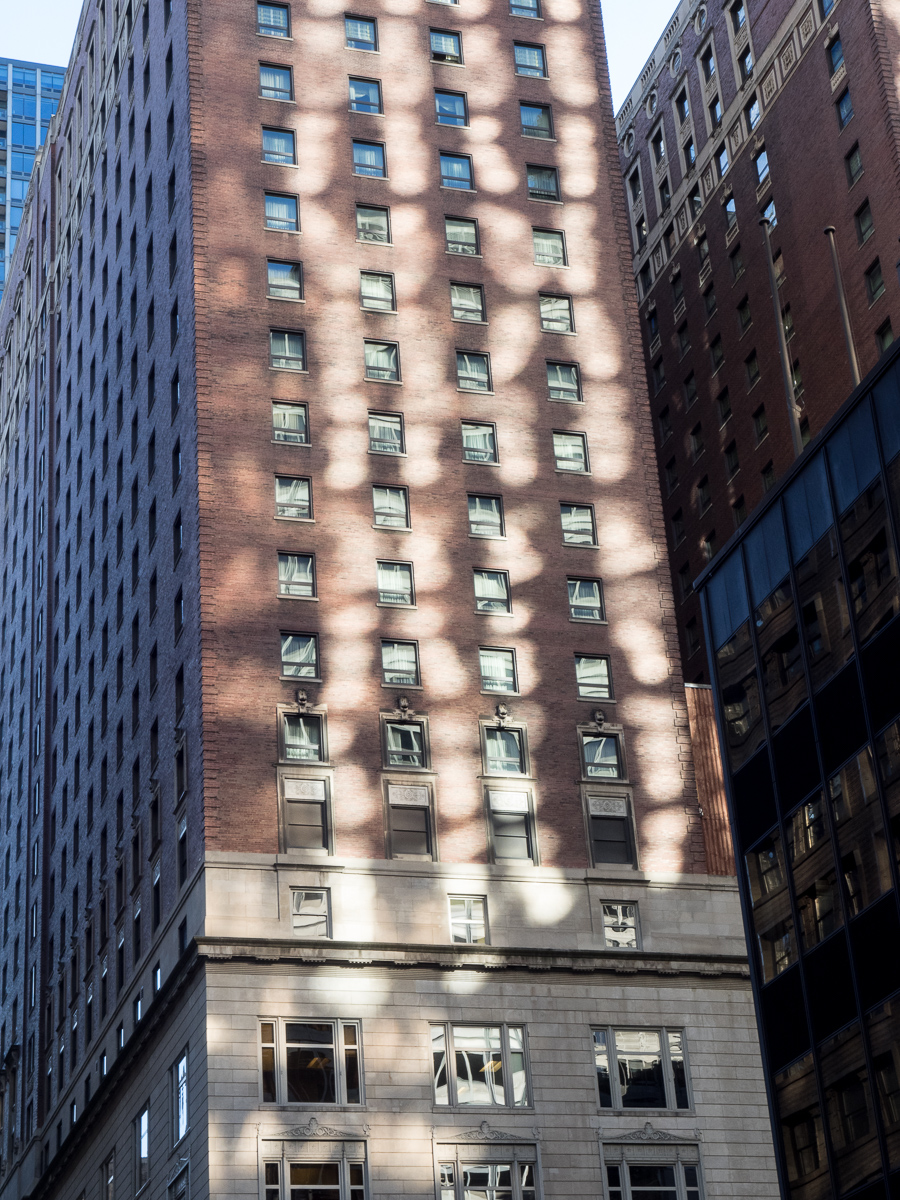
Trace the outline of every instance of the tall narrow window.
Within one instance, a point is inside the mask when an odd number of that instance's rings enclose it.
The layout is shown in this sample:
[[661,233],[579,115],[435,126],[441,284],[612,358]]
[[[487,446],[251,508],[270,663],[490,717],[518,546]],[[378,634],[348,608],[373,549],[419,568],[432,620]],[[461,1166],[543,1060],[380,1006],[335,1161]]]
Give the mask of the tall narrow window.
[[139,1192],[149,1180],[149,1108],[144,1108],[136,1119],[134,1127],[135,1155],[135,1191]]
[[172,1071],[173,1104],[172,1108],[174,1120],[174,1143],[178,1143],[186,1136],[189,1126],[188,1099],[188,1059],[186,1049],[177,1061]]

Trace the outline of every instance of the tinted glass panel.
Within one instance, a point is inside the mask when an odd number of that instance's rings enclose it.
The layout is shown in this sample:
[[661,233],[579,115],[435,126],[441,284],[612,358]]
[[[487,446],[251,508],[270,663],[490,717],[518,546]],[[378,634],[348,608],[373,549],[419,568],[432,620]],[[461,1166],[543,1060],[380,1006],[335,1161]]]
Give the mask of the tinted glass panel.
[[787,845],[799,924],[802,947],[809,950],[825,939],[842,924],[842,912],[833,853],[824,810],[824,801],[822,795],[804,804],[792,815],[787,824]]
[[719,649],[716,654],[726,730],[726,744],[731,770],[735,771],[756,751],[764,736],[759,691],[759,685],[747,622]]
[[812,1056],[808,1055],[774,1077],[774,1089],[790,1196],[810,1200],[826,1200],[831,1191],[828,1175],[824,1133]]
[[890,1166],[895,1169],[900,1167],[900,998],[895,997],[868,1014],[865,1021],[872,1057],[874,1092],[881,1114]]
[[786,579],[756,609],[755,622],[762,673],[763,690],[767,705],[770,725],[774,733],[806,699],[807,693],[795,607],[793,603],[790,581]]
[[828,781],[827,792],[836,833],[839,864],[851,916],[863,910],[891,886],[888,847],[877,791],[871,750],[867,747]]
[[763,980],[769,982],[788,968],[797,959],[797,942],[791,914],[786,872],[780,834],[775,833],[754,848],[745,858],[753,907],[752,916]]
[[821,538],[832,523],[832,511],[827,485],[823,454],[818,454],[815,459],[806,464],[802,473],[786,490],[784,500],[792,553],[795,562],[804,556]]
[[732,554],[722,565],[711,578],[708,585],[708,603],[713,632],[715,649],[719,648],[749,616],[749,606],[740,554]]
[[900,609],[896,558],[882,483],[880,479],[866,488],[842,516],[840,526],[846,564],[846,587],[859,641],[865,642],[893,618]]
[[874,479],[879,470],[875,434],[870,403],[865,400],[834,433],[828,443],[827,452],[838,512],[842,513]]
[[819,1058],[825,1093],[825,1103],[834,1161],[841,1195],[872,1178],[878,1171],[873,1169],[879,1156],[872,1101],[859,1026],[855,1025],[841,1033],[820,1048]]
[[788,555],[780,509],[776,504],[748,535],[745,542],[745,553],[751,593],[754,603],[759,604],[788,573]]

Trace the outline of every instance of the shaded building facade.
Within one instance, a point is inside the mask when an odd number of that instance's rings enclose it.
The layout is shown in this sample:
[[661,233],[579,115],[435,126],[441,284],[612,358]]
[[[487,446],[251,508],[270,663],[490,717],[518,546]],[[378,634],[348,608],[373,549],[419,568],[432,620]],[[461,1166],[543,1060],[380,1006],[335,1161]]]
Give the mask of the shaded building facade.
[[[899,37],[896,5],[888,0],[741,0],[719,5],[683,0],[616,118],[620,164],[629,212],[633,258],[685,677],[696,682],[708,681],[699,606],[692,581],[795,459],[789,405],[796,407],[800,438],[808,442],[838,409],[853,386],[825,226],[833,227],[861,373],[867,373],[892,342],[900,320],[897,242],[900,228],[896,203],[900,134],[896,67]],[[779,354],[778,319],[785,330],[787,382]],[[769,269],[770,251],[777,295],[777,318]],[[770,249],[759,221],[770,221]]]
[[851,1195],[874,1199],[900,1195],[900,977],[898,891],[900,856],[900,698],[895,667],[900,651],[900,587],[897,564],[900,509],[900,357],[895,348],[869,376],[698,582],[712,653],[713,681],[769,1091],[785,1196],[809,1198]]
[[587,1194],[635,1200],[650,1186],[670,1200],[775,1196],[776,1184],[735,879],[711,869],[696,795],[632,289],[599,12],[568,4],[371,4],[356,12],[291,3],[154,0],[138,5],[87,3],[64,90],[26,201],[0,329],[4,550],[0,627],[3,815],[2,1196],[258,1196],[263,1200],[409,1195],[520,1200]]

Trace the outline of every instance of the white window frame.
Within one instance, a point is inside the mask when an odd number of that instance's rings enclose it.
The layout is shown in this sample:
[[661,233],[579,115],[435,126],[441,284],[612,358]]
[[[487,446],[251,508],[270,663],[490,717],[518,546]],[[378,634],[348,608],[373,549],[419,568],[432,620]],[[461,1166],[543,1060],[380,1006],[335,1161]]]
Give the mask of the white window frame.
[[[519,1111],[534,1109],[534,1092],[530,1069],[530,1056],[527,1025],[513,1022],[499,1022],[482,1025],[476,1022],[459,1021],[429,1022],[429,1044],[431,1048],[431,1066],[434,1108],[439,1112],[448,1109],[491,1111],[506,1110]],[[513,1074],[511,1066],[510,1029],[520,1030],[525,1073],[526,1103],[460,1103],[459,1097],[454,1040],[454,1029],[500,1029],[502,1070],[507,1094],[510,1090]],[[447,1104],[438,1101],[435,1074],[435,1059],[439,1051],[433,1050],[434,1038],[438,1031],[443,1031],[444,1047],[444,1068],[447,1079]]]
[[[299,937],[318,937],[329,940],[332,936],[331,888],[289,887],[289,893],[292,934]],[[311,925],[298,925],[293,918],[303,916],[303,904],[307,899],[319,901],[323,908],[320,912],[311,914],[322,927],[321,931]],[[312,932],[303,932],[307,929],[312,929]]]
[[186,1046],[180,1053],[170,1070],[170,1090],[172,1106],[172,1145],[177,1146],[182,1143],[190,1131],[189,1084],[189,1063],[188,1050]]
[[[350,1107],[354,1110],[365,1105],[364,1068],[361,1019],[321,1018],[317,1016],[301,1017],[261,1017],[257,1023],[257,1049],[259,1080],[259,1104],[264,1107],[311,1109],[324,1109]],[[331,1047],[335,1055],[335,1101],[292,1101],[287,1099],[287,1046],[286,1031],[289,1024],[332,1025]],[[263,1046],[274,1045],[275,1101],[263,1100]],[[350,1049],[356,1051],[359,1081],[359,1101],[347,1100],[347,1053]],[[274,1026],[274,1043],[263,1042],[263,1026]],[[346,1029],[355,1031],[355,1044],[346,1039]]]
[[[638,952],[642,947],[639,906],[636,900],[599,900],[600,928],[604,944],[608,948],[626,951],[634,950]],[[631,947],[613,945],[607,936],[607,928],[612,929],[616,923],[623,925],[623,915],[621,911],[627,908],[633,909],[634,919],[635,946]],[[618,911],[618,920],[610,914],[614,919],[607,923],[606,907]]]
[[[490,933],[488,915],[488,902],[486,896],[472,896],[456,894],[449,894],[448,899],[448,914],[451,944],[490,945]],[[481,926],[484,931],[483,939],[477,940],[468,935],[464,938],[454,936],[454,929],[455,925],[470,935],[474,926]],[[466,904],[466,914],[462,917],[453,918],[453,902]],[[475,905],[481,905],[481,918],[473,915]]]

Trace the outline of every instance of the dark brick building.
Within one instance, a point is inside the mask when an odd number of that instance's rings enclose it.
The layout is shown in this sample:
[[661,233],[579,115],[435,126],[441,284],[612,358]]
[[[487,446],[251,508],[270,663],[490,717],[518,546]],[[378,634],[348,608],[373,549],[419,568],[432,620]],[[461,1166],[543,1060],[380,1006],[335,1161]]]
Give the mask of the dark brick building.
[[859,364],[865,375],[892,341],[900,318],[897,268],[900,215],[896,201],[900,171],[900,115],[895,68],[898,52],[897,6],[887,0],[821,0],[700,4],[684,0],[617,118],[620,160],[631,218],[634,261],[685,677],[700,682],[708,679],[698,604],[691,581],[795,458],[761,218],[770,218],[773,262],[801,435],[807,442],[839,407],[852,384],[825,227],[833,225]]
[[672,1198],[774,1196],[775,1182],[735,886],[717,840],[708,854],[696,795],[628,251],[599,11],[562,1],[447,4],[374,0],[360,11],[250,0],[87,2],[62,98],[36,169],[0,317],[4,552],[0,633],[3,861],[2,1196],[240,1195],[347,1200],[397,1193],[462,1198],[463,1187],[517,1200],[599,1193],[625,1200],[649,1170]]

